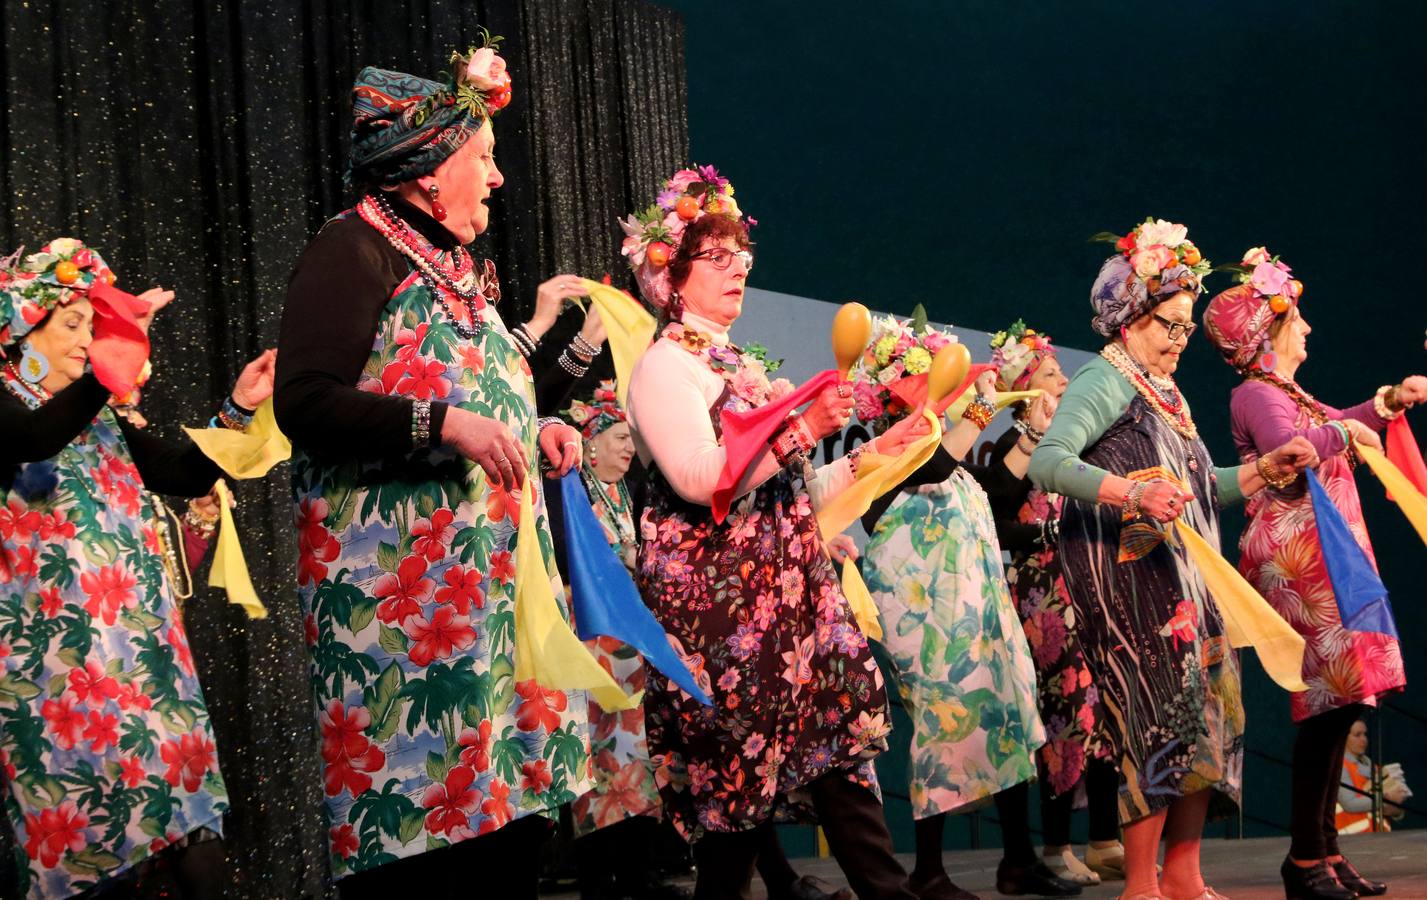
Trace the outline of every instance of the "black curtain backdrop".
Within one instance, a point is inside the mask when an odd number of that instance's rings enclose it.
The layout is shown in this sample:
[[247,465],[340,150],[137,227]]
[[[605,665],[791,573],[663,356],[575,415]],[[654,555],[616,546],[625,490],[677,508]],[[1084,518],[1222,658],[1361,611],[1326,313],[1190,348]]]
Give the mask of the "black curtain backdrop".
[[[445,71],[450,52],[478,42],[478,24],[506,37],[503,49],[515,79],[514,100],[496,122],[497,159],[508,180],[493,202],[491,231],[474,248],[494,258],[502,274],[506,321],[527,319],[538,282],[560,272],[625,279],[615,218],[649,202],[660,182],[688,159],[683,26],[678,14],[634,0],[394,0],[344,3],[333,0],[270,0],[216,4],[192,0],[35,0],[0,4],[0,249],[39,245],[58,235],[77,236],[99,249],[131,292],[157,284],[176,290],[179,298],[157,321],[153,335],[155,372],[142,404],[156,431],[174,437],[178,425],[206,423],[244,362],[275,342],[287,276],[298,254],[325,219],[351,204],[342,186],[350,123],[349,88],[358,69],[369,64],[435,77]],[[236,898],[329,894],[315,724],[294,585],[294,545],[285,465],[264,480],[241,485],[238,517],[249,565],[271,617],[251,622],[217,591],[199,588],[186,613],[234,807],[226,825]],[[557,341],[579,327],[572,313],[552,333]]]

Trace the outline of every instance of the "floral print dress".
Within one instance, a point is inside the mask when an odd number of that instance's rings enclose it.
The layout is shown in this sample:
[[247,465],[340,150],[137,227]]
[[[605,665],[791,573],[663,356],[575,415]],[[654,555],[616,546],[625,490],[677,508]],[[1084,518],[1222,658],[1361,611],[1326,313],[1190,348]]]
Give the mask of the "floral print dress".
[[[661,798],[675,826],[691,841],[706,831],[746,831],[771,818],[806,821],[810,811],[800,789],[824,775],[844,776],[877,791],[872,759],[886,747],[890,727],[882,677],[866,640],[856,624],[818,530],[806,482],[810,470],[786,468],[734,503],[724,523],[715,523],[710,507],[681,499],[656,466],[650,467],[647,505],[641,518],[637,581],[643,598],[714,705],[706,708],[657,672],[650,673],[644,707],[651,751],[661,765]],[[718,432],[720,409],[747,410],[756,405],[727,386],[709,414]],[[742,360],[731,353],[722,374],[728,385],[739,385]]]
[[[591,752],[594,787],[576,800],[571,809],[575,836],[579,837],[637,815],[661,816],[660,801],[646,735],[644,708],[621,711],[604,711],[592,697],[588,702],[592,729]],[[604,484],[587,467],[583,477],[586,488],[599,494],[591,497],[593,508],[615,553],[623,560],[635,550],[632,502],[622,483]],[[594,657],[608,670],[624,692],[632,696],[646,689],[645,666],[641,654],[617,638],[602,636],[585,642]]]
[[[552,811],[590,788],[585,694],[546,689],[533,680],[515,681],[514,555],[520,496],[491,486],[478,466],[446,449],[417,450],[400,459],[331,464],[295,449],[293,473],[299,550],[299,597],[304,609],[319,727],[332,865],[338,877],[491,832],[520,817]],[[531,482],[537,484],[535,406],[530,372],[491,304],[479,308],[480,331],[473,340],[462,338],[431,288],[414,270],[398,284],[384,309],[358,389],[393,396],[438,400],[506,423],[525,445]],[[554,568],[542,493],[535,506],[541,547],[558,598],[563,595]],[[487,264],[487,295],[495,295],[493,267]]]
[[1035,751],[1046,739],[1037,709],[1035,667],[1006,585],[994,524],[987,495],[963,466],[945,480],[898,496],[878,520],[864,554],[864,575],[883,622],[884,639],[912,725],[910,791],[914,819],[955,811],[1036,776]]
[[[23,858],[19,874],[29,897],[66,897],[95,886],[203,827],[219,833],[229,799],[219,770],[212,729],[184,628],[160,552],[151,501],[112,411],[107,407],[55,458],[23,464],[0,479],[0,672],[0,763],[4,766],[5,808]],[[3,387],[35,409],[41,401],[6,374]]]

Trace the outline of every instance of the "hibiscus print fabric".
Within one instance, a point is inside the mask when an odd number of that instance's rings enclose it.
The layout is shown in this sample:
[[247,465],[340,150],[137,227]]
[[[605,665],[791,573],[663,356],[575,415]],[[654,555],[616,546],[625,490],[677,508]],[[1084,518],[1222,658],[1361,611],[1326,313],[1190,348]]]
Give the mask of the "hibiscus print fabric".
[[[1306,641],[1302,676],[1309,690],[1288,695],[1294,723],[1349,703],[1375,704],[1378,696],[1403,689],[1406,682],[1399,642],[1387,634],[1343,630],[1333,587],[1323,559],[1310,496],[1303,490],[1287,493],[1267,488],[1249,502],[1250,522],[1241,536],[1239,569],[1275,609]],[[1317,471],[1325,489],[1359,545],[1376,568],[1352,468],[1344,453],[1324,459]],[[1314,425],[1306,411],[1295,406],[1295,429],[1306,430]]]
[[[578,798],[570,809],[576,838],[637,815],[661,816],[661,805],[647,739],[643,707],[620,711],[604,711],[592,697],[588,701],[592,730],[591,747],[594,788]],[[641,654],[620,640],[604,636],[585,642],[594,657],[606,668],[625,693],[633,696],[646,688],[645,666]],[[621,545],[619,534],[634,535],[632,510],[611,500],[620,498],[615,485],[603,485],[599,495],[591,497],[592,506],[610,544],[622,561],[636,548]],[[598,479],[585,478],[587,488]]]
[[[1135,820],[1165,808],[1179,797],[1211,787],[1210,816],[1227,815],[1239,804],[1242,781],[1244,711],[1240,695],[1238,662],[1202,577],[1180,546],[1162,540],[1133,561],[1120,562],[1122,513],[1119,507],[1066,499],[1063,504],[1058,552],[1085,656],[1101,701],[1098,735],[1121,770],[1120,813],[1122,823]],[[1084,462],[1123,476],[1160,466],[1183,477],[1195,499],[1183,511],[1184,520],[1217,549],[1220,538],[1212,461],[1202,440],[1184,438],[1137,395],[1122,415],[1081,455]]]
[[[803,820],[808,813],[798,790],[817,778],[837,774],[876,790],[871,758],[885,749],[890,727],[882,676],[842,594],[840,584],[820,536],[802,472],[782,471],[736,502],[723,525],[714,523],[711,508],[683,501],[654,466],[650,469],[648,507],[641,518],[637,581],[643,597],[714,704],[706,708],[653,669],[647,670],[646,723],[651,753],[661,764],[660,796],[674,824],[691,841],[706,831],[743,831],[771,818]],[[747,409],[726,388],[717,408]]]
[[[515,681],[514,554],[519,496],[490,486],[479,468],[449,451],[421,449],[399,459],[328,464],[294,450],[295,517],[299,550],[299,596],[304,608],[318,721],[332,865],[338,877],[494,831],[522,816],[550,811],[590,788],[585,697]],[[359,389],[388,395],[440,400],[506,423],[525,445],[532,481],[539,482],[535,453],[536,423],[531,375],[491,304],[481,309],[481,332],[472,340],[461,338],[425,283],[414,272],[399,284],[384,312]],[[551,546],[542,493],[536,503],[541,550],[551,572]]]
[[[1056,796],[1076,789],[1084,774],[1087,756],[1107,755],[1103,745],[1093,741],[1100,697],[1077,637],[1077,621],[1054,548],[1041,546],[1030,552],[1012,552],[1006,579],[1036,666],[1040,715],[1047,731],[1047,740],[1040,750],[1048,783],[1041,786]],[[1039,526],[1060,516],[1062,497],[1032,488],[1017,515],[1020,522]]]
[[[5,808],[23,855],[20,877],[29,897],[69,897],[120,873],[178,839],[203,827],[219,833],[228,804],[208,715],[178,609],[160,555],[151,503],[113,415],[107,408],[72,442],[52,459],[22,465],[0,481],[0,760],[4,767]],[[4,388],[36,408],[39,401],[7,378]]]
[[909,777],[913,817],[919,819],[952,811],[1036,776],[1034,753],[1046,740],[1036,703],[1036,675],[1029,648],[1007,590],[989,500],[972,476],[960,467],[946,481],[899,495],[878,521],[865,552],[864,575],[883,622],[883,643],[896,669],[899,687],[913,728]]

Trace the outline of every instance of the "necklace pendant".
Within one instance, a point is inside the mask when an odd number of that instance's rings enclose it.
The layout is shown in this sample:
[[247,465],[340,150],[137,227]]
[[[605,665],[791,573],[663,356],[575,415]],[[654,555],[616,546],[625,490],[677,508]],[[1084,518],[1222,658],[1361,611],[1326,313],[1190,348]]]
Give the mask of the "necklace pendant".
[[1199,464],[1197,455],[1193,454],[1188,455],[1187,465],[1191,472],[1197,473],[1199,470]]

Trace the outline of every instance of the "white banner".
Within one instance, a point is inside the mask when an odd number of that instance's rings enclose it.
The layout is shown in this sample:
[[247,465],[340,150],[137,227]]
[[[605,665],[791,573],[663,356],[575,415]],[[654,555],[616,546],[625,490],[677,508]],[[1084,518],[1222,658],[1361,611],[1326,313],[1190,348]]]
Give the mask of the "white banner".
[[[796,385],[835,365],[830,340],[832,322],[840,304],[753,288],[746,291],[741,315],[731,330],[732,339],[736,344],[758,343],[767,347],[769,360],[784,360],[775,377],[785,377]],[[819,464],[829,462],[871,438],[869,430],[858,423],[855,418],[843,432],[823,439]],[[989,362],[991,355],[989,344],[991,333],[933,322],[934,326],[950,330],[968,348],[974,362]],[[972,459],[985,463],[994,442],[1009,426],[1010,414],[1002,414],[994,420],[973,452]],[[1065,347],[1057,343],[1059,361],[1067,377],[1095,354]],[[850,531],[861,543],[864,537],[859,527],[854,526]],[[1009,319],[998,327],[1012,324]]]

